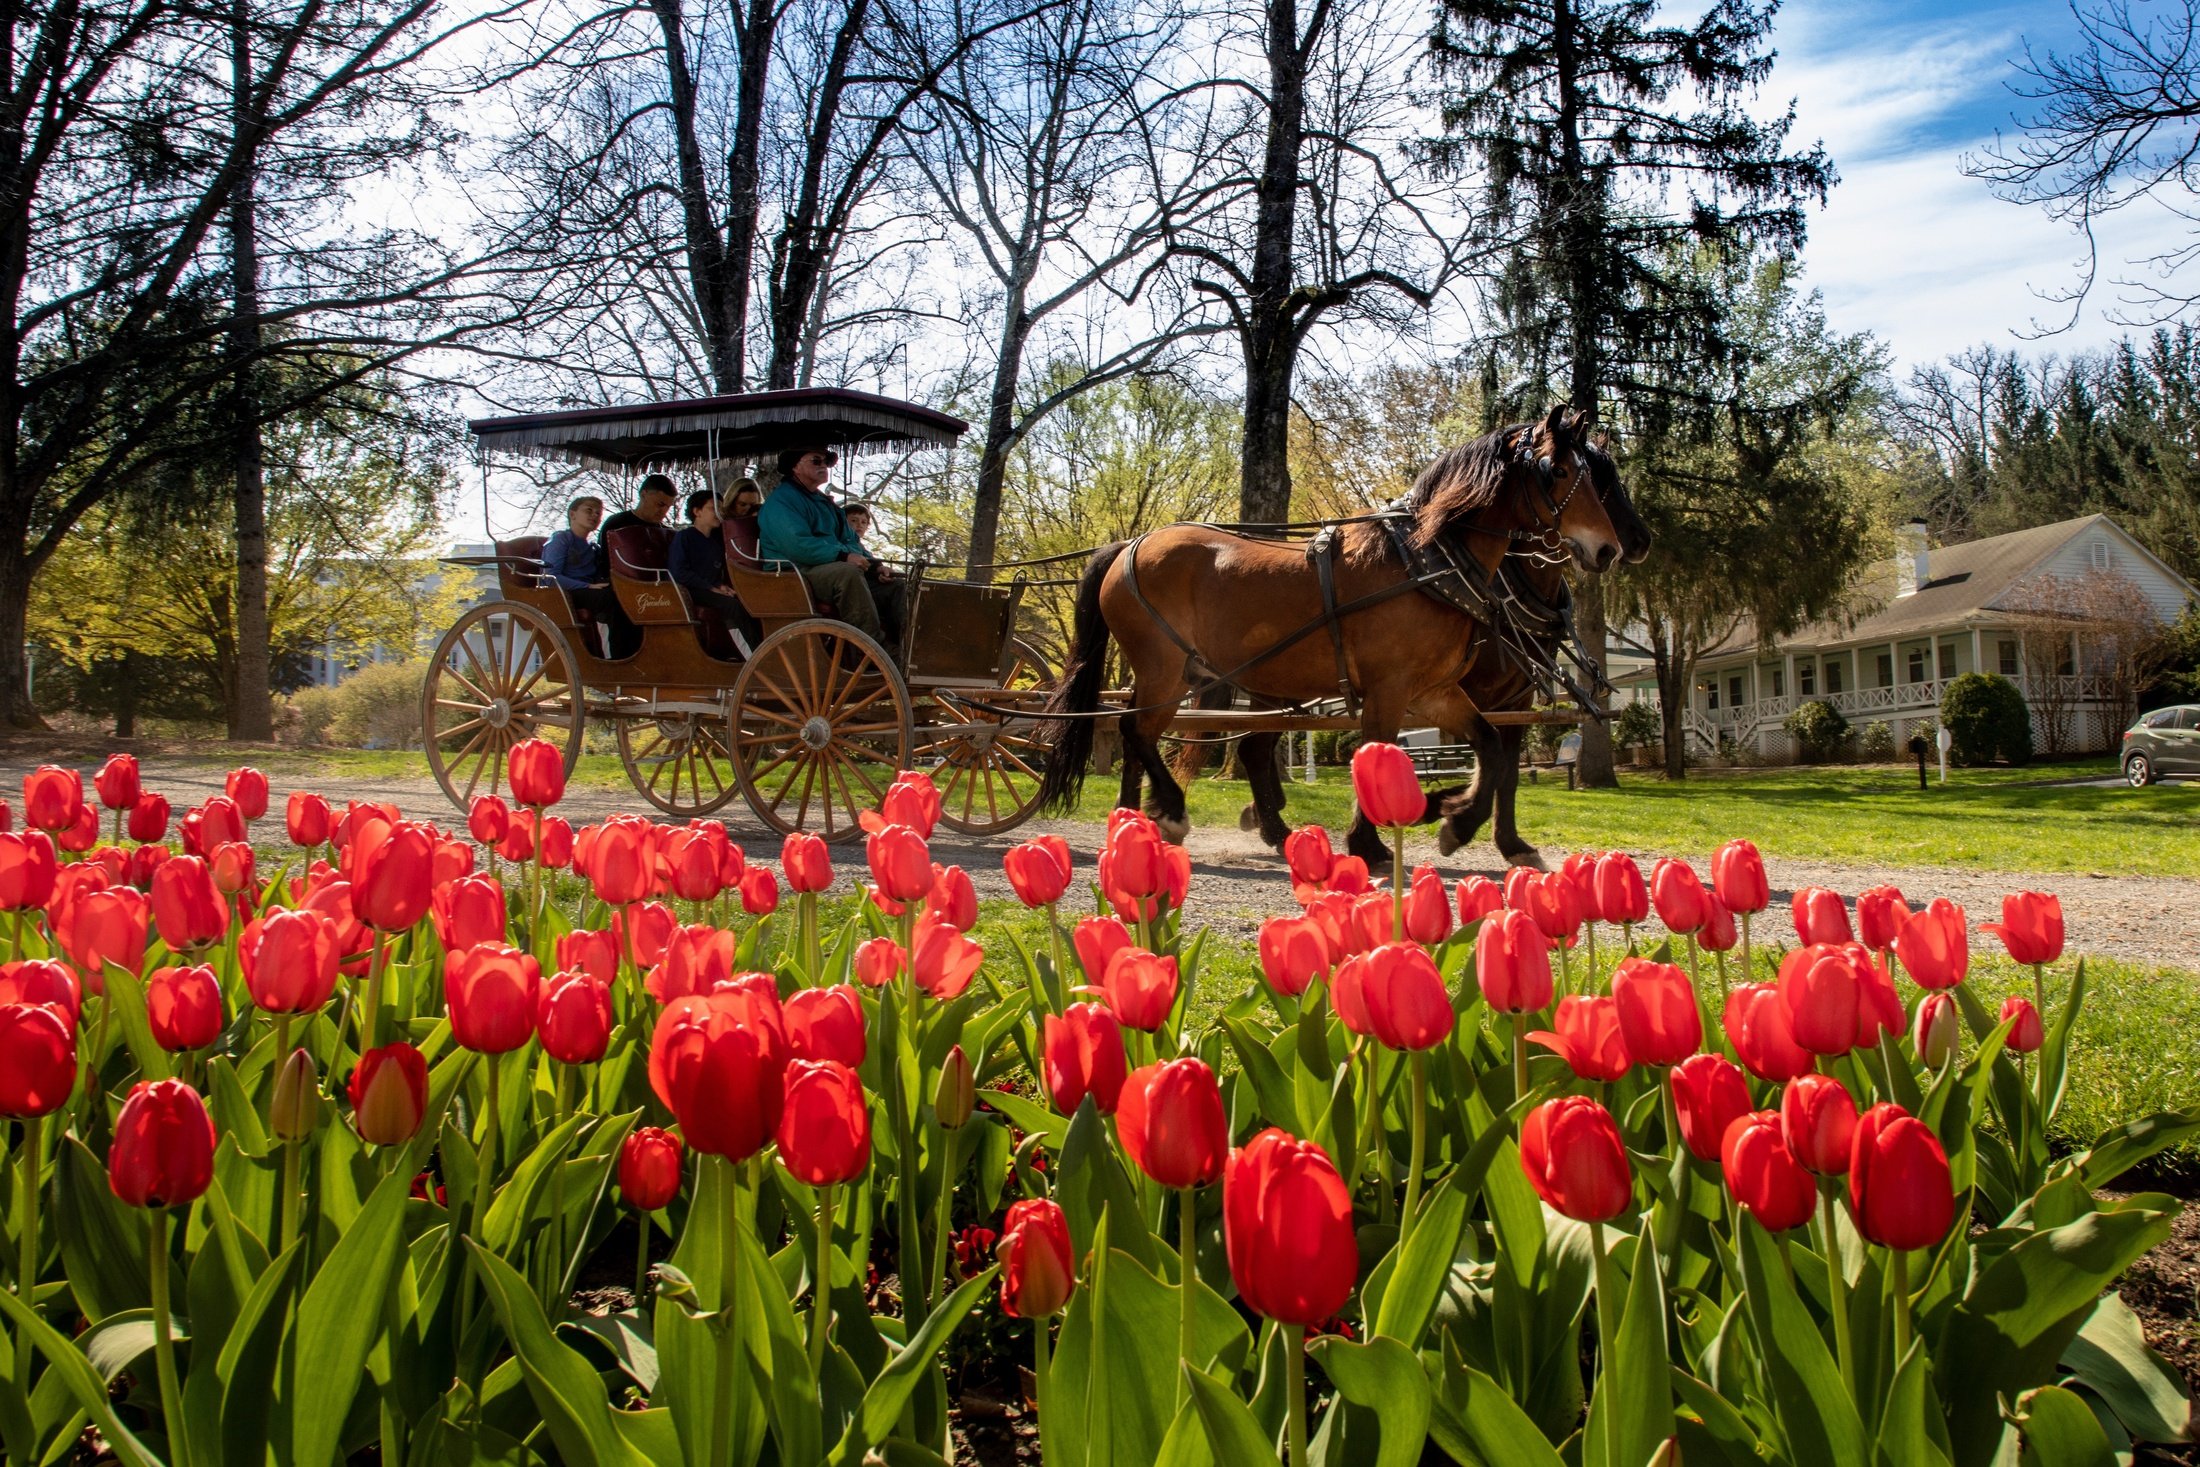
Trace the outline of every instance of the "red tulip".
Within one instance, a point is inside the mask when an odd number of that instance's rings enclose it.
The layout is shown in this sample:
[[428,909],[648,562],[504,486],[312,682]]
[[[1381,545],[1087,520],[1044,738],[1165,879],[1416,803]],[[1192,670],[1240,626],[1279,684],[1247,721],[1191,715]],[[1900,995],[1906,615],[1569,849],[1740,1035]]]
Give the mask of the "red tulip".
[[555,963],[560,972],[585,972],[607,984],[615,981],[618,972],[619,950],[616,934],[610,931],[581,929],[560,934],[555,947]]
[[1699,1050],[1702,1040],[1701,1016],[1687,974],[1677,966],[1652,962],[1638,957],[1623,958],[1613,973],[1611,988],[1626,1049],[1637,1062],[1657,1066],[1672,1066]]
[[1271,1126],[1231,1153],[1224,1167],[1224,1234],[1229,1266],[1243,1303],[1261,1315],[1285,1325],[1310,1326],[1332,1319],[1346,1304],[1357,1276],[1358,1254],[1349,1195],[1330,1158],[1318,1145]]
[[736,945],[732,932],[702,924],[678,926],[663,945],[659,962],[649,971],[644,984],[650,996],[660,1003],[668,1003],[677,998],[709,992],[733,977]]
[[2037,1051],[2045,1041],[2041,1017],[2032,1001],[2020,996],[2013,995],[2006,999],[1999,1013],[1999,1021],[2012,1024],[2004,1046],[2014,1053],[2025,1054]]
[[653,1090],[678,1119],[687,1144],[700,1153],[744,1160],[773,1139],[783,1105],[787,1044],[776,1002],[751,988],[730,988],[674,999],[659,1019],[650,1050],[649,1073]]
[[369,1050],[361,1055],[347,1086],[357,1134],[369,1144],[387,1146],[405,1144],[417,1134],[427,1112],[428,1076],[424,1055],[411,1043],[399,1042]]
[[1368,1010],[1364,988],[1368,959],[1367,952],[1358,952],[1338,964],[1330,979],[1329,996],[1340,1023],[1355,1036],[1372,1038],[1375,1032],[1372,1018]]
[[504,800],[496,794],[475,795],[469,805],[467,825],[470,837],[483,845],[494,846],[502,840],[509,826],[510,811]]
[[1945,992],[1927,993],[1917,1006],[1912,1029],[1913,1050],[1919,1062],[1932,1069],[1941,1068],[1956,1050],[1959,1040],[1958,1016],[1954,1000]]
[[1782,1083],[1813,1070],[1816,1058],[1795,1041],[1790,1013],[1775,983],[1737,985],[1730,994],[1721,1021],[1739,1062],[1760,1079]]
[[1777,1233],[1807,1224],[1817,1204],[1818,1193],[1812,1176],[1787,1146],[1779,1112],[1769,1110],[1753,1111],[1732,1123],[1724,1136],[1720,1159],[1727,1186],[1738,1203],[1766,1230]]
[[1503,908],[1503,888],[1485,877],[1469,876],[1461,881],[1456,888],[1456,906],[1459,924],[1467,927]]
[[230,771],[225,778],[225,793],[236,805],[246,822],[258,819],[266,813],[270,794],[269,783],[265,774],[253,767],[245,766]]
[[141,793],[140,769],[136,756],[126,753],[111,754],[94,777],[93,784],[100,804],[113,811],[128,811],[137,803]]
[[1859,893],[1856,900],[1857,927],[1862,945],[1875,952],[1883,952],[1893,947],[1902,927],[1910,915],[1910,910],[1899,888],[1890,884],[1871,888]]
[[639,1127],[623,1142],[617,1168],[619,1192],[628,1206],[642,1212],[654,1212],[668,1205],[679,1191],[684,1153],[682,1141],[669,1131],[655,1127]]
[[1856,1047],[1875,1047],[1883,1034],[1900,1035],[1906,1022],[1902,1001],[1891,980],[1860,945],[1851,945],[1850,952],[1858,977],[1858,1024],[1855,1040]]
[[59,1004],[11,1002],[0,1005],[0,1117],[28,1119],[46,1116],[66,1105],[74,1090],[77,1075],[76,1040],[70,1015]]
[[1292,831],[1285,839],[1283,850],[1293,885],[1294,895],[1303,906],[1311,902],[1325,887],[1336,859],[1329,833],[1320,825],[1309,825]]
[[1119,908],[1135,908],[1166,891],[1169,885],[1165,842],[1152,821],[1143,817],[1114,823],[1097,860],[1100,884],[1111,903]]
[[571,1065],[596,1063],[604,1056],[614,1021],[608,988],[604,981],[584,972],[560,972],[539,989],[536,1028],[546,1053],[559,1062]]
[[46,906],[54,895],[58,866],[55,849],[49,837],[41,831],[33,830],[20,833],[0,833],[0,910],[22,911]]
[[1066,1215],[1052,1199],[1027,1198],[1010,1205],[998,1247],[1001,1264],[1000,1301],[1003,1312],[1013,1318],[1043,1319],[1061,1310],[1075,1289],[1075,1263]]
[[1906,972],[1922,987],[1935,990],[1950,989],[1966,977],[1968,966],[1967,922],[1963,908],[1945,898],[1937,898],[1907,920],[1895,944],[1895,952]]
[[1760,852],[1753,843],[1745,839],[1735,839],[1727,842],[1714,853],[1712,864],[1714,891],[1720,901],[1733,913],[1753,913],[1764,910],[1769,903],[1769,885]]
[[1784,1137],[1791,1152],[1810,1170],[1824,1176],[1838,1175],[1848,1169],[1852,1136],[1857,1116],[1853,1099],[1838,1078],[1812,1073],[1790,1081],[1784,1093],[1781,1108]]
[[1482,924],[1476,939],[1476,978],[1482,994],[1494,1010],[1516,1014],[1539,1012],[1550,1005],[1554,989],[1548,953],[1549,942],[1531,919],[1519,911],[1507,910],[1491,914]]
[[164,840],[170,820],[170,804],[164,796],[151,792],[143,792],[130,808],[126,820],[128,838],[143,845]]
[[1520,1149],[1524,1171],[1542,1200],[1560,1214],[1581,1222],[1602,1223],[1624,1214],[1633,1203],[1633,1178],[1624,1144],[1609,1112],[1595,1100],[1576,1095],[1552,1099],[1532,1109],[1521,1128]]
[[565,791],[566,771],[563,755],[555,745],[544,739],[530,738],[512,746],[507,756],[507,770],[513,797],[516,803],[539,809],[559,803]]
[[928,896],[933,882],[930,858],[923,837],[907,826],[889,825],[867,837],[866,853],[872,877],[880,893],[892,901],[906,904]]
[[589,855],[589,875],[599,898],[614,909],[625,907],[649,897],[653,890],[653,866],[649,823],[636,817],[614,816],[598,828]]
[[[571,823],[562,817],[547,816],[541,821],[537,831],[538,844],[537,859],[547,869],[562,870],[571,865],[573,859],[574,833]],[[471,849],[466,847],[455,847],[465,851],[470,859]]]
[[1293,998],[1304,993],[1316,978],[1327,978],[1331,967],[1330,948],[1319,923],[1308,917],[1274,917],[1265,922],[1258,932],[1258,952],[1264,979],[1275,993]]
[[1749,1088],[1742,1071],[1721,1055],[1697,1053],[1674,1066],[1669,1076],[1681,1139],[1693,1156],[1703,1162],[1718,1162],[1727,1127],[1753,1109]]
[[0,1005],[23,1004],[42,1004],[57,1007],[72,1026],[78,1021],[81,1008],[81,992],[76,979],[67,966],[57,961],[41,959],[26,959],[0,963]]
[[1531,1031],[1525,1038],[1559,1054],[1579,1078],[1603,1082],[1615,1081],[1625,1075],[1632,1063],[1620,1031],[1616,1001],[1606,996],[1567,995],[1559,1000],[1554,1018],[1555,1030]]
[[768,866],[758,865],[745,869],[739,883],[742,905],[748,915],[762,917],[776,911],[779,899],[776,878]]
[[1531,872],[1521,885],[1519,910],[1525,913],[1549,942],[1569,946],[1578,938],[1585,914],[1573,885],[1560,873]]
[[1072,934],[1073,947],[1090,983],[1097,984],[1103,980],[1109,963],[1117,952],[1135,945],[1134,937],[1122,921],[1114,917],[1090,917],[1079,921]]
[[1129,1075],[1120,1094],[1116,1115],[1118,1135],[1125,1153],[1137,1167],[1161,1186],[1176,1189],[1206,1186],[1220,1178],[1229,1150],[1229,1129],[1216,1076],[1203,1061],[1188,1057],[1142,1067]]
[[1710,895],[1687,862],[1673,858],[1659,860],[1653,870],[1650,888],[1653,903],[1662,924],[1674,934],[1696,933],[1708,921]]
[[163,1080],[136,1084],[118,1114],[108,1160],[110,1188],[116,1197],[130,1206],[168,1207],[195,1201],[211,1183],[216,1136],[212,1122],[199,1093],[179,1080]]
[[505,836],[496,848],[496,852],[503,860],[517,864],[528,862],[534,857],[537,816],[535,810],[523,808],[512,813],[507,825]]
[[1159,956],[1134,947],[1119,950],[1109,961],[1101,986],[1109,1009],[1123,1027],[1151,1033],[1164,1027],[1177,999],[1179,984],[1178,963],[1174,956]]
[[1530,894],[1541,874],[1532,868],[1515,866],[1507,870],[1502,882],[1504,905],[1509,909],[1526,913],[1528,908]]
[[963,935],[951,924],[928,912],[914,924],[908,957],[911,973],[918,988],[942,1002],[957,998],[967,989],[985,957],[983,948]]
[[[233,901],[241,897],[247,909],[256,903],[259,891],[256,879],[256,860],[252,847],[239,841],[216,846],[205,859],[208,873],[215,891],[227,900]],[[159,906],[156,893],[156,914]]]
[[1372,883],[1366,860],[1358,855],[1341,855],[1333,862],[1325,886],[1327,892],[1356,896],[1372,890]]
[[961,866],[935,866],[933,887],[927,901],[927,913],[951,925],[958,931],[967,932],[975,925],[978,914],[977,898],[970,876]]
[[124,883],[149,893],[158,867],[174,856],[165,845],[140,845],[130,853],[123,873]]
[[1855,1124],[1849,1169],[1851,1208],[1859,1232],[1870,1242],[1893,1249],[1910,1250],[1935,1246],[1946,1236],[1956,1214],[1947,1154],[1930,1128],[1891,1102],[1873,1105]]
[[535,1033],[540,975],[538,960],[501,943],[486,943],[447,955],[444,978],[445,994],[453,1040],[461,1047],[485,1054],[503,1054],[523,1047]]
[[664,837],[662,852],[672,895],[687,901],[706,901],[716,896],[721,889],[718,855],[708,836],[697,830],[672,830]]
[[328,843],[333,821],[331,807],[322,796],[309,792],[294,792],[288,798],[286,809],[286,832],[291,843],[302,848]]
[[2065,939],[2064,919],[2058,895],[2021,890],[2003,897],[2001,922],[1982,924],[1982,930],[1996,935],[2013,961],[2032,966],[2057,962],[2063,953]]
[[1806,945],[1841,944],[1855,940],[1846,908],[1840,895],[1828,888],[1820,886],[1806,886],[1796,890],[1791,899],[1791,916],[1800,942]]
[[836,1061],[794,1059],[786,1067],[784,1100],[776,1134],[781,1162],[799,1180],[814,1187],[842,1184],[859,1176],[869,1161],[871,1134],[866,1096],[854,1070]]
[[653,968],[661,962],[677,926],[675,915],[668,906],[655,902],[638,902],[613,913],[613,931],[619,937],[629,963],[640,969]]
[[55,843],[62,852],[81,854],[92,850],[99,840],[100,824],[97,810],[89,804],[79,805],[76,821],[69,828],[55,834]]
[[867,987],[880,988],[892,983],[901,974],[905,956],[900,945],[891,938],[877,937],[867,940],[858,946],[854,956],[853,967],[858,980]]
[[[1858,956],[1863,950],[1849,942],[1810,945],[1790,951],[1780,964],[1779,993],[1789,1013],[1792,1033],[1796,1042],[1814,1055],[1842,1055],[1856,1046],[1862,1001]],[[1863,958],[1862,967],[1870,968],[1868,956]]]
[[869,833],[894,825],[901,825],[913,831],[923,840],[929,840],[935,830],[942,808],[941,796],[929,776],[923,773],[905,770],[899,773],[888,789],[877,812],[865,811],[859,818],[859,824]]
[[1010,849],[1003,857],[1004,869],[1017,899],[1028,908],[1050,906],[1059,901],[1067,889],[1072,876],[1072,865],[1067,842],[1058,836],[1048,836],[1025,842]]
[[829,851],[825,842],[816,835],[796,831],[786,837],[781,854],[781,867],[789,889],[798,893],[815,893],[827,889],[833,880]]
[[1375,1038],[1388,1049],[1413,1052],[1435,1048],[1451,1038],[1457,1018],[1441,974],[1425,950],[1414,943],[1388,943],[1369,952],[1362,979],[1362,993]]
[[72,901],[59,925],[58,940],[62,949],[95,991],[100,991],[106,963],[113,962],[134,974],[142,968],[147,936],[149,905],[145,896],[130,888],[110,888],[83,893]]
[[326,917],[311,909],[273,911],[249,926],[240,944],[240,958],[248,990],[256,1006],[272,1014],[314,1012],[329,1000],[337,983],[340,953],[338,929]]
[[1398,829],[1423,822],[1429,804],[1410,756],[1402,748],[1390,743],[1371,742],[1363,745],[1354,753],[1351,768],[1355,800],[1361,812],[1372,824],[1385,829]]
[[486,875],[476,875],[454,881],[434,891],[431,908],[435,929],[446,953],[488,942],[500,942],[506,939],[506,898],[500,883]]
[[831,1060],[854,1069],[861,1066],[867,1052],[866,1017],[857,989],[845,984],[799,990],[783,1001],[782,1019],[792,1058],[800,1060]]
[[197,809],[200,850],[187,853],[201,854],[215,845],[232,841],[247,841],[249,837],[246,821],[239,805],[225,794],[208,797]]
[[1724,952],[1732,950],[1737,945],[1737,929],[1733,915],[1715,895],[1707,895],[1705,923],[1696,935],[1699,946],[1709,952]]
[[77,771],[48,764],[39,766],[24,776],[24,818],[27,826],[53,834],[67,830],[76,824],[84,805],[81,775]]
[[1649,894],[1639,867],[1632,857],[1622,852],[1611,852],[1599,858],[1594,875],[1598,909],[1604,921],[1617,924],[1637,924],[1646,920],[1649,910]]
[[146,979],[145,1000],[152,1036],[160,1048],[172,1052],[192,1051],[212,1044],[224,1027],[220,986],[211,967],[198,966],[156,968]]
[[1088,1094],[1102,1114],[1114,1114],[1128,1070],[1120,1027],[1114,1015],[1099,1004],[1071,1004],[1062,1015],[1046,1015],[1043,1027],[1043,1080],[1055,1108],[1064,1115],[1074,1114]]
[[432,898],[434,837],[427,826],[408,823],[387,826],[376,820],[346,850],[345,865],[355,912],[363,923],[391,934],[408,930],[426,916]]

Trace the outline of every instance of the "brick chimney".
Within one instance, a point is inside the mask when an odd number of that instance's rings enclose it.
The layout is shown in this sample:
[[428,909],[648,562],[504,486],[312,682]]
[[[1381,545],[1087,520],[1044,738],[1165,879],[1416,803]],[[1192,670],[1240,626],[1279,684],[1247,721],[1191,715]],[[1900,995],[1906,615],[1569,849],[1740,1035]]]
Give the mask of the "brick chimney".
[[1897,551],[1896,564],[1897,583],[1896,596],[1901,597],[1914,594],[1930,580],[1928,535],[1926,523],[1921,519],[1913,519],[1896,532]]

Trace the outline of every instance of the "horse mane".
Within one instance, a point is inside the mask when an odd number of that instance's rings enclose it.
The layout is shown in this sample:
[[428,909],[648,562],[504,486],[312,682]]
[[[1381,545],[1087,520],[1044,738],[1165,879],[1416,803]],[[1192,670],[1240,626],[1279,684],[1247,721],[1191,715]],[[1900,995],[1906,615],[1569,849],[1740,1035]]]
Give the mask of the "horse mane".
[[1419,474],[1402,503],[1416,516],[1412,542],[1424,551],[1437,543],[1459,520],[1494,505],[1514,464],[1510,444],[1523,431],[1532,432],[1535,425],[1516,422],[1444,451]]

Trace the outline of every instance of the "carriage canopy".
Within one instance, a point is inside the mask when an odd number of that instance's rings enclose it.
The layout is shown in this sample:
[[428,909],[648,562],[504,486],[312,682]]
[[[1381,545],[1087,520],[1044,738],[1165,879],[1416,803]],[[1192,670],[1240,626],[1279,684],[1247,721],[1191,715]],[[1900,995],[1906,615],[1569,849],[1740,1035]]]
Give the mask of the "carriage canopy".
[[841,388],[804,388],[641,404],[472,419],[468,424],[481,454],[507,453],[617,470],[771,454],[807,442],[855,452],[953,445],[970,425],[958,417],[893,398]]

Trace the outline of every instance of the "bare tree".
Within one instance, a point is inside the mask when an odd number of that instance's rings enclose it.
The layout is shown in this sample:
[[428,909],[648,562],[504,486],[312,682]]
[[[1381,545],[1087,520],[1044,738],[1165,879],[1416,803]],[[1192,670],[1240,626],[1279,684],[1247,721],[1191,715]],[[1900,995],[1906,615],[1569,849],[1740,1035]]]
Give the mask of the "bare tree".
[[2068,576],[2047,572],[2027,579],[2011,599],[2012,622],[2020,635],[2031,706],[2039,713],[2046,753],[2069,753],[2078,742],[2077,707],[2090,698],[2107,704],[2097,715],[2099,739],[2108,743],[2136,717],[2138,692],[2163,627],[2162,619],[2135,580],[2113,568]]

